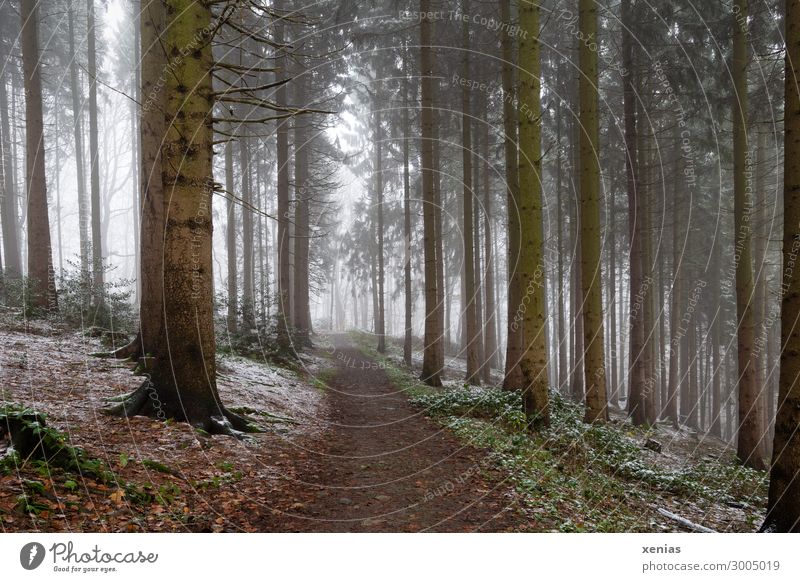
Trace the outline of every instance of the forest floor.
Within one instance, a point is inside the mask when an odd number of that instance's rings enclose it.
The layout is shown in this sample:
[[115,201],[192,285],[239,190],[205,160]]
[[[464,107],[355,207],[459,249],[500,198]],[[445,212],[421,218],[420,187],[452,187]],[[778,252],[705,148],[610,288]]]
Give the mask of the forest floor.
[[[255,418],[266,429],[248,441],[200,434],[184,423],[159,422],[146,418],[116,419],[101,412],[106,399],[134,389],[140,381],[128,363],[88,356],[103,348],[97,340],[48,322],[27,322],[0,315],[0,406],[12,402],[46,413],[48,425],[66,434],[66,444],[86,450],[77,468],[30,460],[0,465],[0,531],[685,531],[681,525],[658,512],[661,508],[718,531],[754,531],[763,515],[765,476],[736,465],[724,443],[688,432],[662,427],[647,432],[635,430],[618,418],[604,427],[587,427],[580,422],[577,408],[556,398],[553,429],[532,438],[519,431],[514,395],[493,389],[463,388],[456,379],[436,390],[421,386],[392,349],[386,358],[372,351],[367,336],[338,334],[316,338],[317,347],[290,368],[280,368],[261,359],[220,354],[218,387],[224,403]],[[663,449],[658,453],[642,446],[650,439]]]

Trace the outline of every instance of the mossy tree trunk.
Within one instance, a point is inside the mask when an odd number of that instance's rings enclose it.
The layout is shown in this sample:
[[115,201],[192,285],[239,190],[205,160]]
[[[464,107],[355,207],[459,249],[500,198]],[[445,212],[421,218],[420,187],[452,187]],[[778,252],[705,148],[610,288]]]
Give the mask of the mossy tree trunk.
[[[147,338],[142,327],[143,343],[150,356],[146,360],[147,381],[111,411],[125,415],[142,414],[185,421],[206,431],[235,434],[249,427],[245,420],[225,410],[217,393],[213,311],[212,245],[212,114],[213,100],[211,81],[211,12],[208,6],[191,0],[169,0],[164,2],[166,27],[155,44],[167,55],[185,54],[183,58],[170,60],[170,71],[162,91],[155,87],[155,94],[163,93],[160,156],[154,160],[151,140],[157,139],[158,123],[151,127],[147,118],[143,118],[143,145],[149,155],[143,156],[143,168],[154,172],[160,164],[162,193],[160,200],[164,216],[163,229],[155,233],[163,239],[163,253],[153,256],[142,252],[143,266],[163,256],[162,271],[163,320],[155,337]],[[157,80],[162,71],[151,60],[143,70],[143,83]],[[143,42],[158,30],[144,17],[142,31]],[[143,241],[152,237],[152,223],[143,223]],[[147,191],[149,205],[159,206],[159,198],[155,192]],[[150,7],[158,12],[161,2],[157,0]],[[186,54],[186,46],[195,48]]]
[[[600,265],[601,232],[600,217],[599,121],[598,110],[598,56],[596,51],[591,49],[589,41],[580,44],[579,61],[581,74],[579,84],[580,112],[580,206],[579,210],[581,269],[581,281],[583,293],[584,367],[585,389],[585,421],[590,422],[603,421],[608,419],[604,349],[601,270]],[[597,41],[598,15],[595,0],[579,0],[579,27],[584,39]]]
[[539,40],[539,7],[532,2],[520,2],[519,64],[520,72],[518,109],[519,131],[519,201],[520,223],[519,284],[523,294],[521,302],[523,339],[520,367],[523,381],[523,407],[530,427],[536,429],[549,425],[546,327],[545,270],[543,248],[541,150],[540,59]]

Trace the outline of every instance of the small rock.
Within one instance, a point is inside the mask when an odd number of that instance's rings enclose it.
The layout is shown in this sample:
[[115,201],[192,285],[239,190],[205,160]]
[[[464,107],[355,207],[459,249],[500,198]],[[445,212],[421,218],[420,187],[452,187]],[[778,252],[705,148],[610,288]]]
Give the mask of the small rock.
[[647,439],[644,445],[644,447],[657,453],[662,453],[663,447],[661,443],[653,439]]
[[349,498],[343,497],[338,500],[339,503],[343,505],[350,505],[354,502]]
[[388,501],[392,498],[390,496],[384,495],[379,495],[375,496],[375,499],[379,501]]

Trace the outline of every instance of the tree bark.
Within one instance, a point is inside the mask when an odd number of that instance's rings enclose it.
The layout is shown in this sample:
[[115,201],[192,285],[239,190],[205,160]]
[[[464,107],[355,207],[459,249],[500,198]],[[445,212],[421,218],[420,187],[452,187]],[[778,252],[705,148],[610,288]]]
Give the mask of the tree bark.
[[[599,209],[600,199],[599,139],[598,92],[598,54],[585,42],[580,45],[579,61],[581,74],[579,85],[581,134],[580,132],[580,219],[581,279],[583,294],[585,404],[585,422],[604,421],[608,419],[607,399],[606,392],[601,278],[600,259],[601,235]],[[579,28],[585,39],[597,39],[597,6],[593,0],[579,0]]]
[[[291,347],[290,322],[291,314],[291,277],[289,223],[290,212],[289,189],[289,170],[288,125],[285,120],[278,120],[276,134],[277,176],[277,228],[278,282],[277,342],[280,350],[288,354]],[[285,43],[285,23],[283,19],[284,0],[276,0],[275,7],[278,18],[274,25],[275,42],[279,47]],[[288,61],[284,48],[278,48],[278,54],[276,58],[276,67],[280,70],[276,75],[276,83],[285,79]],[[275,100],[279,106],[287,106],[287,93],[286,84],[282,84],[276,89]]]
[[[425,279],[425,321],[423,363],[421,378],[426,384],[436,387],[441,386],[440,371],[437,354],[440,332],[437,325],[437,266],[435,210],[433,138],[433,91],[431,43],[432,43],[431,22],[423,18],[420,25],[421,143],[420,147],[422,184],[423,214],[424,271]],[[431,0],[420,0],[419,7],[421,13],[430,12]]]
[[765,469],[762,439],[763,435],[761,401],[757,384],[757,360],[753,354],[755,327],[753,310],[754,288],[751,249],[751,238],[752,184],[749,184],[751,169],[747,125],[748,121],[747,80],[748,49],[747,42],[747,0],[734,0],[733,25],[733,56],[732,71],[734,87],[733,112],[734,180],[735,265],[737,316],[737,348],[739,379],[737,456],[745,465],[757,469]]
[[20,13],[22,25],[21,36],[25,99],[26,155],[28,280],[26,299],[27,305],[35,309],[54,310],[58,307],[49,222],[46,180],[40,61],[38,42],[38,13],[36,0],[21,0]]
[[[521,388],[523,384],[522,372],[519,365],[523,349],[523,331],[520,319],[522,293],[519,280],[520,220],[518,204],[519,187],[517,151],[517,126],[514,103],[515,90],[514,81],[514,63],[513,38],[509,33],[501,32],[502,64],[502,80],[505,158],[508,224],[508,296],[507,335],[504,389],[513,390]],[[501,20],[508,29],[512,26],[510,0],[500,0]]]
[[403,80],[402,84],[403,98],[402,120],[403,126],[403,171],[404,251],[404,333],[403,356],[404,362],[408,367],[412,367],[412,312],[413,306],[411,268],[411,237],[410,184],[410,170],[409,163],[410,159],[409,142],[411,131],[409,116],[408,83],[409,74],[408,61],[408,47],[404,45],[403,66]]
[[545,270],[543,247],[544,243],[542,220],[543,213],[541,171],[541,125],[539,35],[539,7],[531,2],[521,2],[519,17],[519,68],[520,72],[518,112],[519,126],[519,198],[520,226],[519,283],[520,291],[524,291],[519,308],[522,312],[523,347],[520,362],[520,368],[523,380],[523,405],[529,429],[539,429],[549,425],[546,326]]
[[[213,311],[212,237],[212,197],[213,191],[211,114],[214,100],[210,73],[212,66],[211,40],[206,31],[211,30],[211,12],[209,6],[190,0],[154,0],[143,13],[143,20],[152,19],[163,1],[167,16],[165,32],[156,44],[167,55],[178,54],[188,46],[194,45],[196,49],[183,59],[171,61],[171,71],[162,90],[154,88],[156,94],[164,93],[161,150],[161,179],[164,191],[161,201],[165,216],[165,229],[156,233],[163,238],[163,305],[164,323],[155,342],[157,348],[146,361],[147,379],[141,387],[111,410],[123,415],[146,414],[162,419],[173,418],[207,431],[239,436],[250,427],[245,420],[225,410],[220,401],[216,385],[215,345]],[[143,82],[150,83],[156,81],[151,74],[160,74],[151,61],[143,71]],[[145,117],[143,121],[143,137],[153,140],[149,120]],[[153,21],[142,27],[143,44],[153,32]],[[154,163],[152,157],[143,159],[145,165]],[[143,253],[143,260],[159,259]],[[160,202],[153,197],[151,203]]]
[[226,240],[227,262],[227,293],[228,297],[227,314],[227,325],[229,333],[235,333],[238,328],[238,269],[236,239],[237,229],[236,210],[234,200],[234,174],[233,151],[233,124],[229,122],[224,151],[225,161],[226,201]]
[[99,307],[103,305],[105,300],[103,252],[102,243],[99,156],[98,128],[97,83],[94,0],[87,0],[88,69],[89,82],[90,154],[91,218],[92,242],[92,299],[95,306]]
[[[14,182],[14,161],[12,153],[9,119],[9,104],[7,94],[5,74],[0,79],[0,129],[2,133],[2,159],[0,163],[3,167],[2,184],[2,199],[0,203],[0,217],[3,233],[3,247],[5,263],[5,268],[4,272],[6,281],[18,279],[22,276],[22,265],[20,253],[20,241],[18,225],[18,210],[16,186]],[[3,62],[6,62],[7,55],[3,55]]]
[[386,349],[385,336],[385,296],[384,249],[384,220],[383,197],[383,184],[381,114],[380,110],[381,104],[376,103],[376,109],[374,113],[375,165],[375,192],[377,223],[376,243],[377,265],[377,282],[376,333],[378,342],[377,349],[378,353],[385,353]]
[[[462,302],[465,316],[466,340],[465,344],[466,356],[466,383],[476,385],[480,384],[478,347],[480,342],[476,306],[475,263],[473,221],[472,140],[472,127],[470,95],[472,89],[465,84],[461,90],[462,111],[461,120],[462,130],[463,224],[462,228],[464,253],[463,272],[464,277]],[[470,64],[470,28],[468,19],[464,19],[462,23],[463,65],[462,76],[466,79],[471,79]],[[470,13],[469,0],[462,0],[462,10],[465,15]]]
[[78,72],[78,61],[75,46],[75,13],[73,4],[74,0],[70,0],[68,11],[70,63],[70,90],[72,98],[73,124],[75,146],[76,168],[78,195],[79,241],[80,247],[80,267],[82,279],[85,283],[89,283],[90,263],[89,219],[90,211],[87,197],[85,173],[82,117],[81,96]]
[[762,529],[780,532],[800,532],[800,433],[797,429],[800,423],[800,359],[800,273],[796,267],[797,255],[800,248],[800,130],[800,0],[787,0],[785,22],[786,55],[785,92],[784,199],[783,206],[784,218],[781,332],[780,379],[767,511]]
[[[310,197],[307,186],[308,172],[309,133],[306,129],[311,120],[306,116],[295,118],[293,129],[294,137],[295,231],[294,236],[294,302],[293,317],[296,340],[299,346],[304,347],[310,346],[311,324],[309,306],[309,267],[310,227],[309,223]],[[307,90],[308,74],[302,69],[297,72],[295,92],[297,105],[303,107],[307,102]]]

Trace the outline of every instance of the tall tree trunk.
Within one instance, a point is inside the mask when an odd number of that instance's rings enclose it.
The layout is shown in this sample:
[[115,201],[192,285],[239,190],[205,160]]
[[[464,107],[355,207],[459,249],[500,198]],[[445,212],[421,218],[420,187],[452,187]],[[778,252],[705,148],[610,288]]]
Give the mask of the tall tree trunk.
[[633,42],[630,31],[634,25],[634,21],[629,0],[622,0],[621,9],[623,28],[622,48],[623,68],[626,73],[624,79],[624,111],[625,133],[627,189],[629,215],[628,220],[630,274],[629,279],[630,292],[629,333],[629,382],[627,408],[634,425],[642,425],[646,423],[644,393],[646,380],[644,315],[642,311],[645,292],[643,285],[643,253],[644,247],[643,210],[639,188],[638,142],[636,92],[636,86],[633,55]]
[[[586,406],[585,419],[588,423],[608,420],[605,372],[601,273],[600,264],[601,231],[599,207],[600,201],[598,86],[598,56],[585,41],[580,47],[580,68],[581,74],[579,86],[581,131],[580,136],[580,219],[581,279],[583,294],[584,356],[585,398]],[[593,0],[579,0],[579,28],[585,39],[597,39],[597,6]]]
[[[519,279],[520,275],[519,255],[521,240],[519,207],[518,209],[519,186],[517,151],[517,127],[515,106],[514,63],[513,38],[511,34],[501,33],[504,140],[507,197],[508,227],[508,292],[507,335],[504,389],[514,390],[522,387],[523,381],[520,361],[523,350],[523,331],[520,317],[522,294]],[[501,22],[509,29],[512,25],[511,16],[511,0],[500,0]]]
[[234,333],[238,330],[238,272],[236,239],[237,225],[234,197],[234,173],[233,150],[233,124],[229,122],[226,126],[227,130],[224,153],[225,161],[226,205],[226,240],[227,262],[227,293],[228,297],[227,314],[227,324],[229,332]]
[[[464,278],[462,300],[466,327],[466,372],[465,381],[469,384],[480,385],[478,348],[480,343],[476,306],[475,264],[473,220],[472,143],[472,125],[470,95],[472,88],[465,84],[462,88],[461,97],[462,113],[461,118],[462,132],[463,208],[463,246],[464,250],[463,271]],[[468,19],[463,19],[462,26],[463,69],[462,74],[465,79],[471,78],[470,63],[470,28]],[[462,14],[469,14],[470,0],[462,0]]]
[[385,296],[384,249],[384,220],[383,197],[383,174],[381,116],[380,110],[381,104],[376,103],[376,109],[374,113],[375,157],[375,176],[377,227],[376,239],[377,243],[376,251],[377,255],[377,309],[376,332],[378,341],[377,350],[381,353],[386,352],[385,334]]
[[239,128],[239,154],[241,182],[242,212],[242,318],[242,324],[245,332],[249,333],[256,328],[254,275],[255,271],[254,231],[252,169],[251,165],[249,132],[246,124],[241,124]]
[[800,160],[800,0],[787,0],[785,22],[786,55],[785,90],[784,201],[783,272],[781,330],[780,382],[773,448],[767,514],[762,528],[780,532],[800,532],[800,433],[797,429],[800,423],[800,360],[797,355],[800,350],[800,273],[797,268],[785,268],[796,265],[798,250],[800,246]]
[[[2,198],[0,202],[0,217],[3,234],[3,247],[5,263],[5,281],[20,279],[22,273],[22,265],[20,253],[20,241],[18,225],[18,210],[16,186],[14,179],[14,159],[12,153],[12,141],[10,133],[9,114],[9,104],[7,94],[5,74],[0,79],[0,131],[2,131],[2,159],[0,163],[3,167],[2,184]],[[6,62],[7,55],[3,55],[3,62]]]
[[[187,422],[206,431],[240,435],[237,431],[249,429],[247,423],[239,417],[226,411],[220,402],[216,386],[215,345],[213,311],[212,237],[212,195],[213,191],[211,114],[213,103],[211,76],[212,60],[211,43],[205,31],[211,29],[211,10],[207,5],[190,0],[166,0],[164,8],[169,16],[165,30],[156,44],[167,55],[176,54],[197,39],[197,49],[181,61],[174,61],[164,87],[163,119],[170,121],[159,141],[161,151],[162,207],[166,217],[165,229],[155,234],[163,239],[163,255],[153,256],[143,253],[143,262],[156,261],[163,256],[163,309],[164,323],[155,342],[157,349],[147,363],[148,378],[140,388],[115,407],[114,411],[122,415],[147,414],[161,419],[170,418]],[[151,74],[162,74],[151,63],[142,69],[145,86],[158,81]],[[153,127],[146,115],[143,119],[143,137],[148,137],[147,146],[151,145]],[[149,9],[141,11],[146,21],[160,10],[162,1],[156,0]],[[150,38],[151,29],[142,24],[143,44]],[[153,157],[143,156],[144,165],[153,164]],[[151,204],[160,202],[153,196]]]
[[753,356],[755,323],[752,304],[754,287],[751,251],[751,229],[752,185],[748,184],[750,155],[747,131],[748,116],[747,95],[747,66],[748,60],[747,31],[747,0],[734,0],[733,29],[733,58],[732,69],[734,88],[733,113],[734,179],[734,202],[736,281],[737,325],[739,379],[737,456],[745,465],[758,469],[765,469],[762,441],[763,435],[761,401],[756,383],[757,361]]
[[[277,230],[278,282],[277,342],[280,349],[285,353],[289,352],[291,345],[290,327],[291,307],[291,279],[289,221],[290,211],[289,188],[289,172],[288,125],[285,120],[278,120],[276,134],[277,178]],[[275,43],[280,47],[285,43],[284,0],[276,0],[275,7],[278,18],[274,24]],[[276,82],[286,79],[288,59],[284,48],[278,48]],[[287,106],[287,90],[285,82],[276,89],[275,102],[280,106]]]
[[[683,288],[681,262],[682,251],[679,227],[682,215],[681,210],[682,206],[679,196],[678,180],[674,179],[672,183],[672,275],[673,284],[671,292],[670,319],[670,340],[668,349],[669,361],[667,384],[667,396],[662,410],[663,417],[670,420],[674,428],[678,428],[679,424],[678,409],[678,399],[679,371],[678,365],[682,315],[680,310],[683,303],[682,292]],[[679,162],[681,158],[680,145],[676,130],[675,137],[673,175],[679,176]]]
[[[309,220],[310,194],[307,187],[308,171],[309,133],[307,129],[310,120],[307,116],[295,117],[294,131],[295,204],[294,269],[294,286],[293,290],[294,300],[293,320],[298,345],[305,347],[311,344],[310,336],[311,326],[309,306],[309,264],[310,230]],[[301,69],[295,77],[295,90],[297,105],[303,108],[307,102],[307,91],[308,73]]]
[[72,98],[73,121],[78,197],[79,238],[80,250],[80,266],[82,279],[86,284],[89,280],[90,266],[89,218],[90,212],[85,179],[85,174],[82,115],[81,94],[78,72],[78,61],[75,46],[75,19],[74,0],[70,0],[68,12],[70,64],[70,90]]
[[[440,371],[438,364],[437,350],[440,339],[440,331],[437,325],[437,267],[435,210],[433,136],[433,112],[432,45],[431,22],[427,19],[422,19],[420,25],[421,142],[420,147],[422,184],[423,214],[424,273],[425,277],[425,322],[423,363],[421,379],[430,386],[441,386]],[[420,13],[430,12],[431,0],[419,0]]]
[[91,218],[92,240],[92,283],[93,295],[92,299],[95,306],[103,306],[105,294],[104,285],[104,273],[102,239],[99,161],[97,88],[97,76],[95,34],[94,0],[87,0],[88,69],[89,83],[90,151]]
[[408,84],[409,69],[408,64],[409,54],[408,47],[404,45],[403,64],[403,80],[402,84],[403,98],[402,120],[403,126],[403,184],[404,242],[404,333],[403,356],[404,362],[408,367],[412,367],[412,310],[413,306],[411,270],[411,237],[410,184],[410,170],[409,163],[410,159],[409,142],[411,131],[409,116]]
[[563,254],[565,250],[563,241],[565,225],[563,206],[563,177],[562,160],[563,156],[562,137],[561,101],[557,100],[556,105],[556,183],[555,188],[556,192],[557,232],[557,290],[558,320],[557,325],[559,332],[557,336],[558,372],[557,387],[559,391],[564,390],[568,382],[567,345],[567,336],[569,332],[566,325],[565,310],[565,303],[568,296],[568,290],[564,283],[564,265]]
[[[484,275],[485,297],[484,338],[484,352],[486,357],[483,369],[483,379],[486,384],[491,383],[491,370],[497,366],[498,355],[497,334],[497,310],[495,298],[495,266],[493,245],[492,208],[492,194],[490,186],[490,170],[489,161],[490,141],[489,124],[484,122],[481,143],[481,156],[484,161],[483,178],[484,236],[484,244],[485,270]],[[482,118],[486,119],[487,105],[487,100],[483,99]]]
[[519,64],[520,72],[518,112],[519,124],[519,205],[520,219],[519,286],[524,292],[520,306],[522,310],[523,347],[520,364],[523,381],[523,405],[529,428],[536,429],[549,425],[546,329],[544,243],[542,220],[543,211],[541,173],[541,124],[539,36],[539,7],[531,2],[521,2],[520,7]]
[[45,149],[43,123],[41,76],[38,42],[38,18],[36,0],[21,0],[20,13],[22,25],[21,36],[25,99],[27,215],[28,279],[26,303],[34,308],[49,310],[58,309],[55,276],[53,267],[46,183]]

